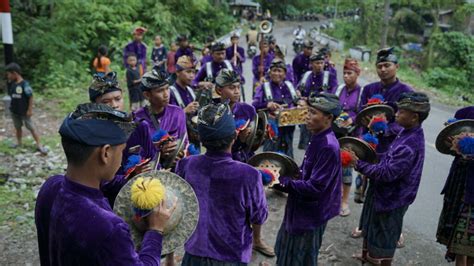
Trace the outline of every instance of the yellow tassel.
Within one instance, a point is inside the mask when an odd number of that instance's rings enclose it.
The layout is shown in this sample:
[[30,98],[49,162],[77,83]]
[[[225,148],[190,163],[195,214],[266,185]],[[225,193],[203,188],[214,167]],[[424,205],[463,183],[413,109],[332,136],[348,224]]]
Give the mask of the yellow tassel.
[[146,178],[140,177],[135,180],[131,188],[131,198],[133,206],[139,209],[144,209],[148,210],[158,206],[165,197],[166,193],[165,188],[162,184],[158,179],[150,178]]

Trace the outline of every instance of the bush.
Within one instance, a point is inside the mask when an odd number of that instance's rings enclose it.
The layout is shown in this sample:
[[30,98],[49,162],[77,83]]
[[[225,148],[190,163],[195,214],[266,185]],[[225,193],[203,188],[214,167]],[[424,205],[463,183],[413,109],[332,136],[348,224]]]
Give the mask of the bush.
[[163,36],[164,43],[168,45],[175,40],[177,34],[189,34],[191,42],[200,43],[209,35],[219,36],[229,32],[234,22],[234,17],[226,15],[229,7],[225,4],[217,6],[211,5],[210,0],[179,0],[175,1],[159,0],[125,1],[108,1],[104,0],[90,1],[55,1],[32,0],[28,1],[12,1],[12,19],[14,28],[16,61],[21,64],[24,70],[25,78],[29,79],[38,91],[61,99],[63,90],[86,89],[90,78],[89,68],[99,45],[105,45],[109,47],[109,56],[112,61],[112,69],[122,73],[122,51],[124,47],[132,38],[131,32],[135,26],[145,26],[148,30],[144,40],[151,51],[154,35],[159,34]]
[[457,68],[458,70],[456,74],[463,73],[465,74],[464,79],[467,81],[474,82],[474,37],[460,32],[447,32],[443,33],[436,33],[430,38],[430,42],[432,42],[435,53],[435,66],[447,68]]
[[444,68],[437,67],[430,69],[426,72],[423,75],[429,85],[433,87],[450,93],[459,95],[470,94],[472,93],[469,81],[466,79],[467,71],[459,69],[452,67],[446,67]]

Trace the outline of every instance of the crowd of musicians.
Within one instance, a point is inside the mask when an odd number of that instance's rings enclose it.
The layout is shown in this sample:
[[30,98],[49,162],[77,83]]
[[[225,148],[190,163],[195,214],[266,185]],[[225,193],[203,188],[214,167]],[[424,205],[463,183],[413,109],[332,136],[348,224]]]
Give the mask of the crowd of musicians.
[[[138,103],[131,114],[125,112],[124,95],[115,72],[96,73],[89,89],[90,103],[79,104],[62,122],[59,131],[68,166],[65,173],[50,177],[43,185],[37,199],[35,216],[41,265],[159,265],[163,256],[167,265],[174,265],[173,250],[162,255],[162,248],[174,238],[182,240],[185,252],[181,265],[246,265],[251,262],[253,250],[269,257],[276,256],[276,265],[317,265],[319,252],[327,224],[333,217],[349,215],[349,195],[354,174],[366,189],[360,199],[364,203],[358,232],[362,239],[362,251],[353,258],[375,265],[391,265],[401,235],[404,215],[416,198],[425,158],[425,141],[422,125],[431,110],[427,94],[415,91],[397,78],[398,58],[391,47],[377,52],[375,67],[380,80],[362,87],[357,83],[361,70],[357,60],[347,58],[342,68],[344,82],[338,83],[335,66],[331,61],[329,48],[316,49],[310,40],[305,40],[302,52],[289,64],[283,46],[271,35],[258,38],[259,52],[252,60],[253,81],[243,79],[244,49],[239,46],[239,34],[232,34],[229,48],[219,41],[208,44],[210,54],[199,61],[185,37],[180,37],[175,57],[175,73],[168,74],[161,61],[148,69],[142,58],[146,52],[142,47],[143,27],[134,30],[134,40],[124,50],[124,64],[140,65],[138,73],[131,73],[129,87],[139,87]],[[447,247],[446,259],[464,265],[472,265],[474,254],[474,213],[470,207],[474,204],[473,131],[474,105],[459,110],[447,124],[443,145],[455,156],[443,193],[445,199],[436,239]],[[161,184],[136,179],[148,173],[159,178],[162,172],[171,173],[191,187],[200,208],[192,210],[186,209],[186,199],[177,195],[174,199],[162,190]],[[265,191],[287,196],[285,212],[274,246],[269,246],[261,232],[269,214]],[[132,183],[133,220],[145,222],[140,244],[132,240],[132,225],[116,213],[120,192]],[[296,171],[291,171],[294,153],[293,146],[305,150],[304,160]],[[295,110],[304,117],[283,125],[282,112]],[[250,83],[255,88],[251,105],[243,100],[243,86]],[[167,229],[176,212],[187,212],[177,221],[174,234]],[[197,215],[196,224],[183,233],[184,224],[191,214]],[[7,65],[9,75],[20,74],[19,65]],[[293,143],[296,126],[300,133],[299,143]],[[351,139],[352,146],[344,146],[342,139]],[[147,205],[166,194],[157,204]]]

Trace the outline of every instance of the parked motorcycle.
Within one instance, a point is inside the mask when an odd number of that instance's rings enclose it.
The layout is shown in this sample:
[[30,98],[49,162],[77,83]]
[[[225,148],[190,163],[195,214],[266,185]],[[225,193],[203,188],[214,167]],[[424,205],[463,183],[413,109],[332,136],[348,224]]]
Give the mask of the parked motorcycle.
[[256,54],[257,52],[257,48],[256,44],[252,43],[250,45],[249,43],[247,50],[247,54],[249,58],[253,58]]
[[293,42],[293,47],[295,54],[299,54],[302,51],[303,47],[304,41],[303,37],[299,36],[296,36],[295,40]]

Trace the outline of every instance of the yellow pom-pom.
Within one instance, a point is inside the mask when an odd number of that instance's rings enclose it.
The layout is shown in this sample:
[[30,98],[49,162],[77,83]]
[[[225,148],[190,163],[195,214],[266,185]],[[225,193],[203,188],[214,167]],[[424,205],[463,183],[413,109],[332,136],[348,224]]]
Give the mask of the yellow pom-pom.
[[165,197],[166,193],[165,188],[159,180],[154,178],[146,178],[140,177],[135,180],[131,188],[131,197],[132,203],[135,208],[148,210],[152,209],[160,204]]

